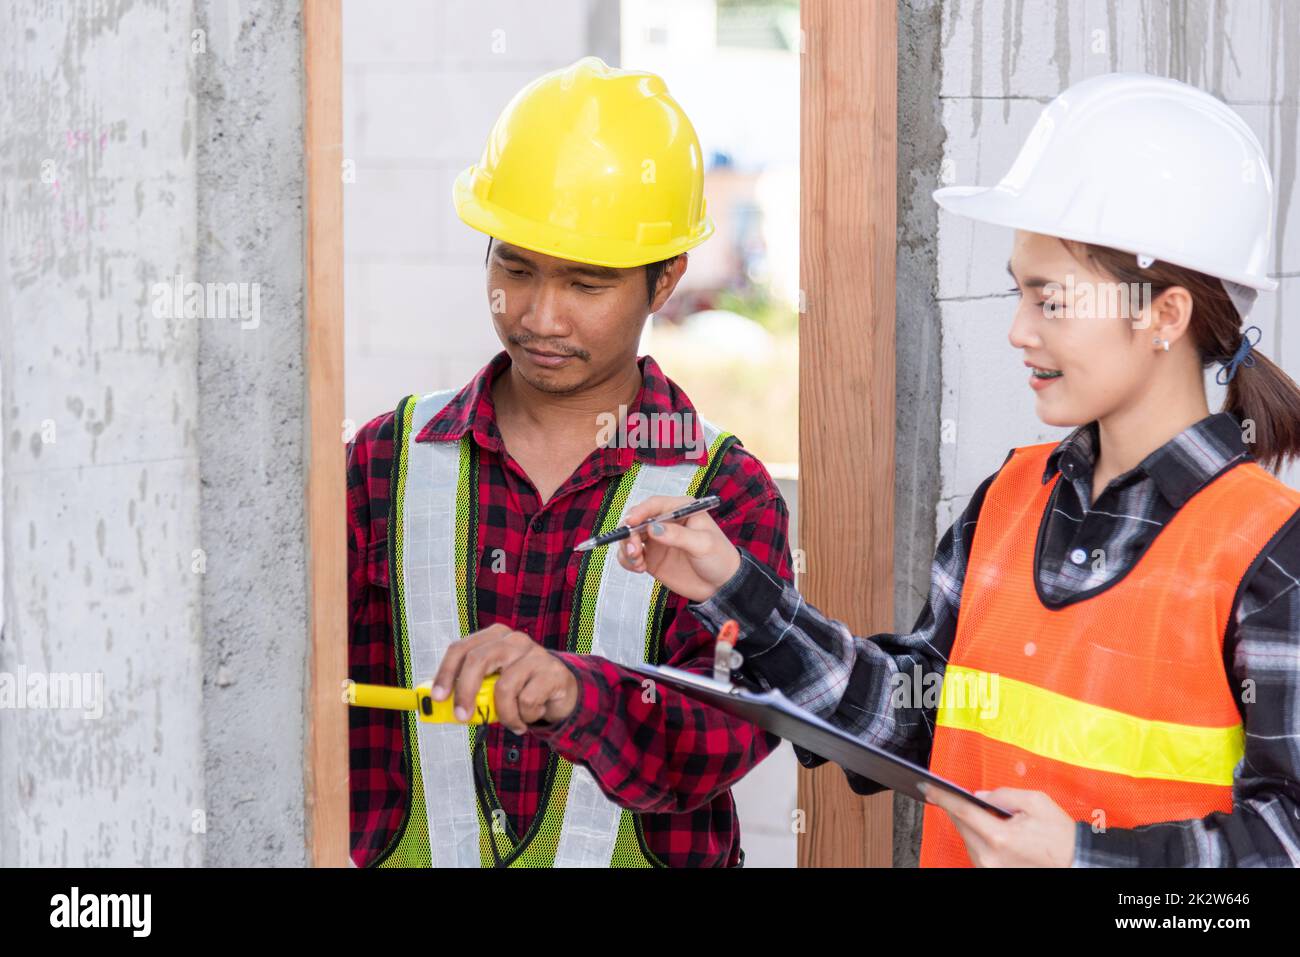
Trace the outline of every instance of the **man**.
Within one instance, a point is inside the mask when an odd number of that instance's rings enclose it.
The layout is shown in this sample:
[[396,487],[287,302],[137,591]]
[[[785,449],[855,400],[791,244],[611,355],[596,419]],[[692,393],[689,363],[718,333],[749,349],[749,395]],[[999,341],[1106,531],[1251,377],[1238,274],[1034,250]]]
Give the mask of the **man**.
[[765,468],[733,438],[699,419],[688,399],[637,346],[646,318],[666,302],[687,268],[687,251],[713,232],[704,210],[700,149],[692,125],[655,75],[611,69],[594,57],[525,86],[497,120],[481,161],[459,177],[453,194],[461,220],[488,235],[487,292],[495,329],[505,349],[460,391],[412,397],[362,428],[349,448],[350,676],[358,682],[409,686],[433,678],[435,699],[454,695],[460,718],[468,719],[482,678],[495,672],[499,723],[483,727],[418,722],[414,715],[356,708],[351,711],[352,857],[361,866],[737,866],[742,860],[731,786],[778,743],[758,729],[646,682],[623,666],[646,660],[711,674],[713,640],[676,597],[621,568],[603,549],[576,553],[578,542],[617,526],[625,508],[653,494],[719,495],[716,521],[731,537],[783,578],[790,578],[786,507]]

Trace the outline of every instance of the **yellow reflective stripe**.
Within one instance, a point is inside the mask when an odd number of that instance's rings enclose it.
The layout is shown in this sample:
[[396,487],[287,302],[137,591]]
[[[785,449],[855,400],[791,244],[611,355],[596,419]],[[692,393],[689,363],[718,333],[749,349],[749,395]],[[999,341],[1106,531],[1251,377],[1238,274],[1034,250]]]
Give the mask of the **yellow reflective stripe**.
[[[1081,701],[1005,676],[952,665],[946,669],[936,721],[936,725],[975,732],[989,738],[1068,765],[1134,777],[1226,786],[1232,785],[1234,768],[1244,755],[1244,730],[1240,724],[1229,727],[1205,727],[1144,719],[1115,710]],[[950,681],[959,689],[980,689],[963,700],[948,692]]]

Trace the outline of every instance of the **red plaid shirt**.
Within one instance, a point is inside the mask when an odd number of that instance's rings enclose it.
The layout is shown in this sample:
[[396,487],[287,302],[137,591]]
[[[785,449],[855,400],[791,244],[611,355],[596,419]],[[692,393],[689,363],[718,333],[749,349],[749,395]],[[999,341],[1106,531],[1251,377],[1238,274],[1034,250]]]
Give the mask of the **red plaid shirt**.
[[[604,658],[564,653],[578,562],[573,546],[590,536],[606,490],[638,459],[650,465],[703,464],[680,447],[642,448],[596,448],[545,504],[525,473],[506,450],[496,424],[490,384],[511,362],[502,351],[423,430],[416,441],[457,441],[469,433],[479,447],[478,628],[499,622],[524,632],[561,656],[579,680],[579,704],[568,720],[518,736],[495,724],[487,732],[487,755],[496,791],[516,833],[525,833],[539,808],[549,752],[587,766],[605,791],[621,805],[641,813],[647,845],[668,866],[735,866],[740,856],[739,826],[730,787],[780,742],[756,727],[661,688],[656,703],[643,702],[641,678]],[[356,682],[396,685],[386,542],[394,415],[386,412],[363,427],[348,446],[349,671]],[[395,837],[408,798],[400,712],[352,707],[350,714],[351,857],[361,867],[371,862]],[[732,540],[788,580],[793,579],[787,540],[788,510],[774,482],[758,460],[737,444],[729,448],[708,490],[723,500],[713,517]],[[712,636],[686,608],[686,600],[668,593],[660,663],[712,675]],[[639,360],[644,383],[628,413],[696,413],[687,397],[647,356]]]

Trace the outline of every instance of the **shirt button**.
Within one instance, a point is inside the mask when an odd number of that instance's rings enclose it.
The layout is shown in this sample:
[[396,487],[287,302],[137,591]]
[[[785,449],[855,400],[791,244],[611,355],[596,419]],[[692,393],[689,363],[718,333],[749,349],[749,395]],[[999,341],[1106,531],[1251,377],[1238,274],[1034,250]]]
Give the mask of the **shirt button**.
[[518,762],[520,755],[519,748],[511,746],[506,753],[506,758],[508,762],[512,764]]
[[1087,552],[1081,548],[1075,548],[1070,555],[1070,560],[1077,565],[1083,564],[1087,558]]
[[544,527],[544,520],[540,515],[532,520],[531,525],[532,530],[539,533]]

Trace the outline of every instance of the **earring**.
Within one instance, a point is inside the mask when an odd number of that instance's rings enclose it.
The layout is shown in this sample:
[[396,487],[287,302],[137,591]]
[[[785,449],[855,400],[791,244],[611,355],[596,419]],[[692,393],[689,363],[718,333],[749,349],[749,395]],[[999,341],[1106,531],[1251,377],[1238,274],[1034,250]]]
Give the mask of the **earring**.
[[1162,346],[1164,351],[1168,352],[1170,348],[1170,341],[1166,339],[1157,336],[1153,338],[1153,344]]

